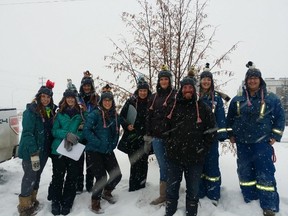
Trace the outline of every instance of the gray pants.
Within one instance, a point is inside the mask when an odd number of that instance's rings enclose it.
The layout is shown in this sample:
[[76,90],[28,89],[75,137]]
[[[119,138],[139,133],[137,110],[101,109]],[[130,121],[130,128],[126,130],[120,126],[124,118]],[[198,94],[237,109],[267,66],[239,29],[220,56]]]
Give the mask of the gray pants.
[[30,160],[22,160],[22,167],[24,171],[24,175],[22,179],[21,188],[21,192],[20,196],[26,197],[31,195],[33,190],[38,190],[40,181],[41,174],[45,166],[48,159],[48,157],[46,157],[40,159],[40,170],[36,171],[33,171],[32,169],[32,165]]

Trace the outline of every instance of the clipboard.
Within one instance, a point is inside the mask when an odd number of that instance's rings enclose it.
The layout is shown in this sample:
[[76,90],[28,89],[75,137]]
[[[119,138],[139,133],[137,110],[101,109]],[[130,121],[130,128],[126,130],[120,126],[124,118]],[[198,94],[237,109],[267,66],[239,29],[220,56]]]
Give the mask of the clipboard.
[[82,143],[77,143],[75,146],[74,144],[71,151],[67,151],[64,146],[64,138],[58,147],[56,151],[60,154],[70,158],[76,161],[78,161],[84,150],[85,149],[85,145],[81,144]]
[[126,120],[128,123],[129,124],[134,125],[137,115],[137,111],[134,106],[130,104],[128,108],[127,116]]

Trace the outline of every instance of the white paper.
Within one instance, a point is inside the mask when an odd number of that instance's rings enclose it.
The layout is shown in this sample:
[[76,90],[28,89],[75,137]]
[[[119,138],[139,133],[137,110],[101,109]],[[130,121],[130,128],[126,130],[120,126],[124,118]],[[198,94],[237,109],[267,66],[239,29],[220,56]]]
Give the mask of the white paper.
[[83,152],[85,148],[85,145],[81,144],[82,143],[77,143],[75,146],[74,144],[71,151],[67,151],[64,146],[64,138],[63,140],[58,147],[56,151],[60,154],[70,158],[76,161],[78,161]]

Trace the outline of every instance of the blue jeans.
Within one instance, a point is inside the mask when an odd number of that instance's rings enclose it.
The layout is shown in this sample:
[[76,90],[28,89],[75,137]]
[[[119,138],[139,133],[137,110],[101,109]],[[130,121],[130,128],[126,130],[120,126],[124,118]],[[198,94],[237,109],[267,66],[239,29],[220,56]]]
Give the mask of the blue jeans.
[[44,158],[40,158],[40,170],[36,171],[33,171],[31,161],[29,160],[22,160],[22,167],[24,171],[24,173],[21,184],[21,196],[25,197],[31,195],[33,190],[38,190],[40,182],[40,178],[43,170],[45,166],[48,159],[48,156]]
[[165,145],[165,141],[162,139],[153,137],[152,143],[153,149],[157,159],[159,165],[160,171],[160,181],[168,182],[167,181],[167,159],[164,146]]

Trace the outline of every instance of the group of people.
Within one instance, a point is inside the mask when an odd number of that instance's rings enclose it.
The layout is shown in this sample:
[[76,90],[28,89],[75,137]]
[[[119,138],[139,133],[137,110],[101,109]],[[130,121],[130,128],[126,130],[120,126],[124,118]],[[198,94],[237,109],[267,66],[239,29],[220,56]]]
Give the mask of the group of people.
[[[165,216],[173,216],[177,210],[179,191],[183,173],[186,181],[186,216],[197,216],[199,198],[208,197],[216,207],[220,199],[221,173],[219,167],[219,142],[228,139],[237,146],[237,169],[241,191],[246,203],[259,199],[264,216],[274,216],[279,210],[279,197],[276,187],[273,144],[281,139],[285,126],[284,110],[279,99],[275,94],[268,92],[260,71],[249,61],[242,92],[231,100],[226,117],[223,100],[230,101],[229,96],[215,89],[213,76],[207,62],[198,83],[195,74],[197,70],[193,67],[189,70],[188,75],[181,80],[179,90],[175,90],[172,85],[172,73],[165,65],[158,74],[156,90],[152,95],[149,84],[143,77],[139,78],[135,92],[128,99],[118,116],[114,99],[109,84],[103,88],[100,97],[96,94],[93,78],[88,71],[84,73],[78,93],[74,85],[68,86],[58,107],[52,102],[54,83],[50,81],[39,89],[32,103],[28,104],[23,116],[23,129],[19,147],[19,157],[23,159],[22,164],[24,172],[19,199],[18,212],[23,216],[32,214],[39,206],[37,195],[41,174],[49,156],[52,160],[53,175],[48,191],[48,198],[51,202],[51,212],[55,215],[66,215],[70,213],[77,191],[83,191],[84,183],[84,162],[86,157],[86,190],[91,193],[91,210],[98,215],[104,212],[101,206],[101,198],[113,204],[117,201],[111,193],[123,177],[114,152],[115,147],[128,155],[130,165],[129,192],[145,188],[148,168],[148,156],[152,153],[156,156],[160,171],[159,196],[151,201],[150,205],[166,204]],[[62,142],[68,152],[79,142],[85,144],[85,151],[78,161],[57,153],[57,149]],[[120,125],[124,131],[119,142]]]

